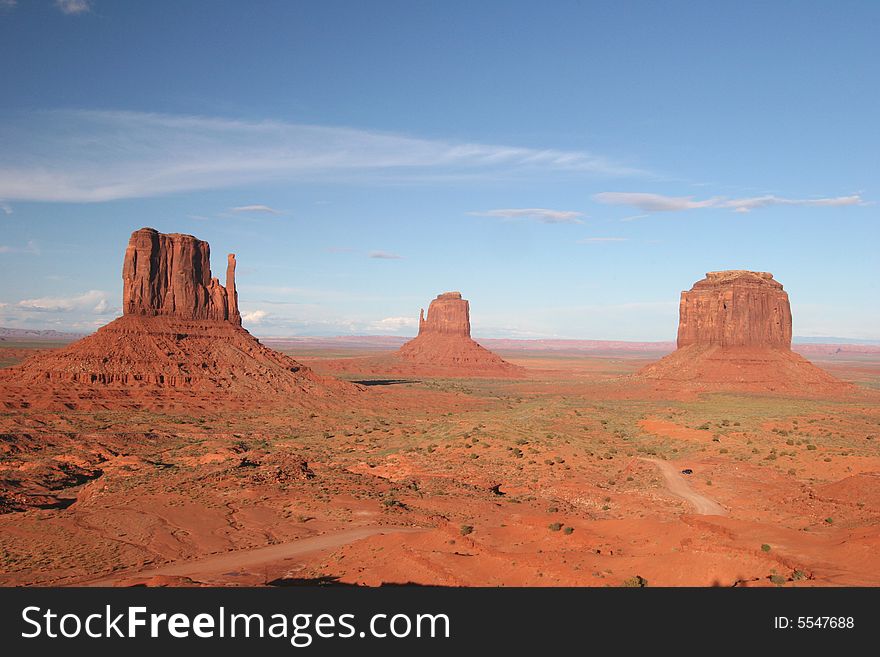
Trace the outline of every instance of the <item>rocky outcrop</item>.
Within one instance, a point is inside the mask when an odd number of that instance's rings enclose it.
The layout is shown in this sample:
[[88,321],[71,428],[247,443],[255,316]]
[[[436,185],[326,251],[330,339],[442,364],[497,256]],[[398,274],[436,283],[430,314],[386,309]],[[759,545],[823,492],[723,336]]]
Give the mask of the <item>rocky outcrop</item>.
[[694,284],[690,291],[681,292],[680,317],[677,342],[678,348],[694,344],[703,345],[780,348],[790,349],[792,333],[792,319],[788,295],[770,273],[735,270],[706,273],[706,278]]
[[402,370],[398,367],[391,369],[397,373],[404,373],[408,370],[420,375],[495,376],[520,376],[522,368],[508,363],[497,355],[481,346],[470,337],[469,302],[462,298],[461,292],[448,292],[438,295],[429,305],[427,317],[423,309],[420,314],[418,336],[403,345],[395,354],[397,360],[406,362],[407,366]]
[[470,325],[469,302],[462,298],[461,292],[447,292],[437,296],[429,305],[427,317],[423,308],[420,313],[419,326],[419,336],[430,334],[460,336],[470,338]]
[[276,400],[286,404],[312,405],[317,398],[334,403],[359,391],[357,386],[318,375],[286,355],[267,348],[242,328],[235,284],[235,255],[228,255],[225,287],[211,277],[208,244],[189,235],[159,233],[146,227],[131,234],[123,266],[123,316],[86,337],[60,350],[37,354],[16,367],[0,370],[0,408],[38,407],[99,408],[183,407],[221,404],[239,406]]
[[788,295],[770,273],[734,270],[707,273],[706,277],[681,294],[677,350],[655,363],[650,364],[635,375],[637,379],[652,382],[659,389],[683,389],[694,391],[778,392],[809,396],[848,391],[852,386],[838,380],[791,350],[792,319]]
[[129,315],[177,317],[186,320],[216,320],[241,324],[234,278],[236,261],[234,254],[229,254],[225,287],[210,273],[210,248],[207,242],[186,234],[163,234],[151,228],[143,228],[132,233],[125,255],[123,267],[123,314]]

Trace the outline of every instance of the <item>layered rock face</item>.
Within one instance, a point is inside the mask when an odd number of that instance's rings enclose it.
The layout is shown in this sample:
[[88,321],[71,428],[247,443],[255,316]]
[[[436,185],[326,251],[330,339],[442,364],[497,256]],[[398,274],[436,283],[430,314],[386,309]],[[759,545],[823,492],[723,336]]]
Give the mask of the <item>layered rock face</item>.
[[188,320],[201,319],[226,321],[241,325],[235,285],[235,255],[229,253],[225,288],[217,278],[211,278],[210,263],[210,248],[208,243],[189,235],[179,234],[163,234],[151,228],[144,228],[132,233],[125,255],[123,267],[123,311],[124,315],[167,316]]
[[58,351],[35,355],[19,366],[0,371],[0,407],[63,405],[68,408],[167,407],[220,403],[238,405],[281,398],[287,403],[304,403],[307,399],[324,398],[340,399],[358,391],[356,386],[318,375],[284,354],[268,349],[242,328],[234,279],[236,261],[232,253],[227,259],[226,287],[211,276],[208,244],[189,235],[163,234],[147,227],[132,233],[123,263],[123,301],[124,315],[89,336]]
[[836,379],[791,350],[792,319],[788,295],[770,273],[734,270],[707,273],[706,277],[681,294],[677,350],[659,361],[643,368],[635,377],[655,381],[659,386],[701,391],[717,390],[782,392],[800,394],[825,394],[849,389],[850,385]]
[[469,304],[459,292],[447,292],[437,296],[429,306],[427,315],[421,309],[418,336],[405,344],[396,353],[396,357],[415,367],[416,373],[441,375],[445,374],[487,376],[518,376],[522,369],[508,363],[470,338],[470,325]]
[[680,304],[680,319],[677,342],[678,348],[693,344],[706,345],[779,348],[790,349],[792,333],[792,319],[788,295],[770,273],[736,270],[707,273],[706,278],[694,284],[691,290],[682,292]]
[[419,335],[425,335],[429,334],[463,336],[470,339],[470,325],[469,302],[462,298],[461,292],[447,292],[437,296],[429,305],[428,315],[426,320],[424,308],[420,311],[419,330]]

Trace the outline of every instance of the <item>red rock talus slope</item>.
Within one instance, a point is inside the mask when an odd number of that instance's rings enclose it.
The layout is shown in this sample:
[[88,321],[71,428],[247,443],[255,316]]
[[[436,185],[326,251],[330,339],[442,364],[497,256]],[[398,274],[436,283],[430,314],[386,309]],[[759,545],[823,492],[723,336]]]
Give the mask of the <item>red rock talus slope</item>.
[[522,369],[505,361],[495,354],[476,343],[470,336],[469,303],[457,292],[448,292],[440,295],[430,303],[427,315],[421,310],[418,336],[405,344],[396,352],[397,359],[427,371],[465,375],[516,375]]
[[678,350],[641,370],[636,378],[654,381],[661,387],[682,388],[697,390],[725,390],[777,392],[811,395],[846,391],[850,385],[836,379],[791,350],[792,320],[788,295],[770,273],[735,270],[709,273],[681,295]]
[[0,405],[7,407],[68,405],[111,407],[116,404],[128,406],[179,405],[188,401],[221,400],[225,403],[243,404],[282,399],[294,402],[338,397],[355,393],[356,386],[319,376],[289,357],[267,348],[242,328],[234,282],[235,258],[229,255],[226,286],[211,276],[208,244],[189,235],[167,235],[145,228],[132,233],[123,267],[123,315],[95,333],[60,350],[36,355],[17,367],[0,371]]

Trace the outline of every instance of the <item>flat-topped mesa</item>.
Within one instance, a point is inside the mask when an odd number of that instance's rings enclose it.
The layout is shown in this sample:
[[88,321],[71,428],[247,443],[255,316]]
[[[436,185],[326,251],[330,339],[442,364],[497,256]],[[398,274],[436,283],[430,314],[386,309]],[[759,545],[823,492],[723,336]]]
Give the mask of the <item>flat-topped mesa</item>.
[[806,397],[850,393],[853,385],[839,380],[791,350],[792,319],[788,295],[770,273],[735,270],[709,273],[681,295],[678,350],[646,366],[634,375],[635,380],[647,382],[665,394],[726,391],[779,393]]
[[190,320],[211,320],[228,321],[237,325],[241,324],[234,278],[236,261],[234,254],[229,254],[225,287],[210,273],[210,248],[207,242],[185,234],[163,234],[151,228],[143,228],[132,233],[126,252],[123,267],[123,315],[167,316]]
[[690,291],[681,292],[680,317],[677,342],[679,348],[690,345],[707,345],[727,347],[758,347],[790,350],[792,334],[792,319],[788,295],[770,273],[741,270],[708,272],[706,277],[694,284]]
[[463,299],[460,292],[447,292],[437,296],[430,304],[426,318],[424,309],[420,311],[419,328],[419,336],[431,334],[470,336],[469,302]]

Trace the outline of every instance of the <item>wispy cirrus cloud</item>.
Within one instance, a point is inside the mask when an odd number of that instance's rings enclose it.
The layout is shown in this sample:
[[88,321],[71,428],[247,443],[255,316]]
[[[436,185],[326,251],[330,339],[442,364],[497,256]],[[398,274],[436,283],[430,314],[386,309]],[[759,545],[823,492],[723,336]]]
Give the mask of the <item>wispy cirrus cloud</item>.
[[605,192],[593,195],[594,200],[604,204],[617,205],[625,205],[635,207],[645,212],[660,212],[677,211],[710,207],[716,207],[717,202],[721,200],[721,196],[702,201],[697,201],[692,197],[675,197],[649,193]]
[[261,204],[254,204],[252,205],[247,205],[234,207],[230,209],[231,212],[236,213],[262,213],[266,214],[279,215],[283,214],[282,212],[269,206]]
[[1,212],[7,216],[12,215],[13,211],[12,207],[8,204],[0,202],[0,212]]
[[0,122],[0,197],[8,201],[97,202],[275,182],[343,181],[362,182],[368,176],[374,181],[394,183],[456,180],[554,174],[617,176],[645,175],[641,171],[584,151],[568,151],[430,139],[341,127],[312,125],[275,121],[249,121],[218,118],[115,111],[63,111],[32,113]]
[[0,254],[6,254],[15,253],[35,255],[40,255],[41,251],[38,245],[34,240],[29,240],[25,246],[20,247],[4,245],[0,245]]
[[92,7],[92,0],[55,0],[55,6],[63,13],[69,15],[73,15],[85,13],[90,11]]
[[746,213],[752,210],[778,205],[789,205],[815,207],[865,206],[869,204],[858,194],[846,196],[804,199],[793,199],[769,195],[728,200],[721,207],[730,208],[739,213]]
[[380,251],[372,251],[367,255],[371,258],[376,259],[392,260],[403,259],[403,256],[394,253],[378,250]]
[[517,219],[521,218],[530,219],[543,223],[552,224],[559,224],[563,223],[574,224],[579,224],[584,222],[579,218],[584,214],[576,211],[565,211],[542,208],[512,208],[508,209],[496,209],[479,212],[473,212],[467,213],[473,216],[479,216],[494,217],[506,219]]
[[739,213],[746,213],[752,210],[779,205],[800,206],[829,207],[867,205],[868,203],[858,194],[846,196],[797,199],[768,195],[731,199],[719,196],[697,201],[693,196],[671,196],[649,193],[615,192],[605,192],[594,195],[593,199],[603,204],[631,206],[648,213],[681,211],[705,208],[717,208],[730,209]]

